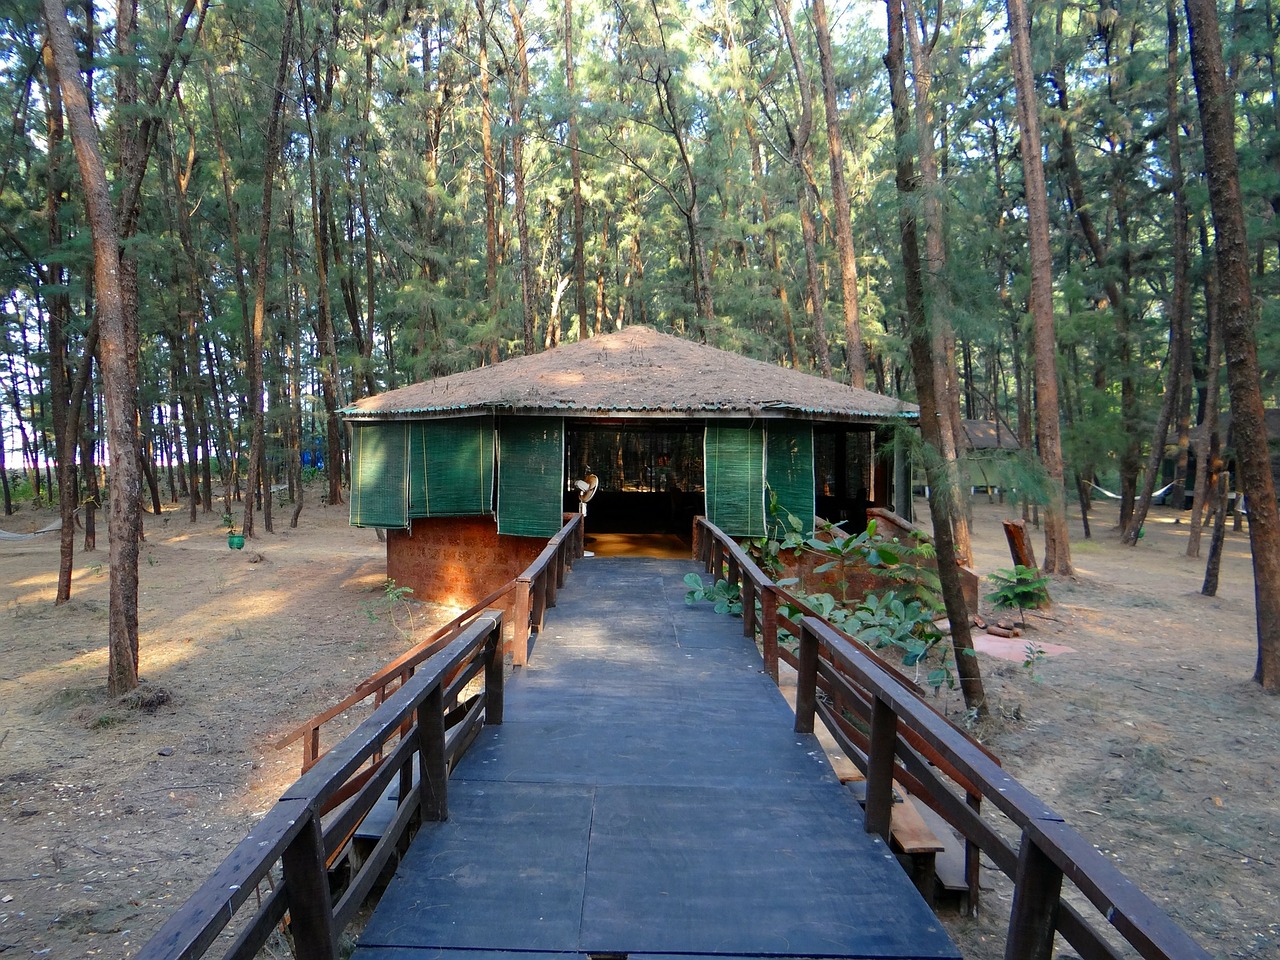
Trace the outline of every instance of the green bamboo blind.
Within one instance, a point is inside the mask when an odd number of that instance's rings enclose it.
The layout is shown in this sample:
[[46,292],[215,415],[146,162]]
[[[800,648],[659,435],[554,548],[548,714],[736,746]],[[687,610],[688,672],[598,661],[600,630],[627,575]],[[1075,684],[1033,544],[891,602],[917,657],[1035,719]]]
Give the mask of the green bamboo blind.
[[412,422],[410,431],[409,517],[467,516],[492,514],[494,446],[492,417],[469,417],[464,418]]
[[498,469],[498,534],[550,538],[562,527],[564,485],[564,435],[563,420],[559,418],[508,417],[499,420]]
[[408,502],[409,472],[409,424],[402,422],[387,423],[355,423],[352,430],[352,477],[350,503],[350,523],[355,526],[407,528],[409,523]]
[[785,532],[782,526],[788,512],[800,519],[806,534],[812,529],[815,512],[814,443],[812,424],[772,421],[768,424],[765,475],[769,488],[777,499],[778,517],[766,517],[771,535],[778,536]]
[[747,426],[740,426],[731,421],[710,421],[706,428],[704,447],[706,509],[708,519],[732,537],[757,537],[765,535],[764,502],[765,459],[763,426],[758,423]]

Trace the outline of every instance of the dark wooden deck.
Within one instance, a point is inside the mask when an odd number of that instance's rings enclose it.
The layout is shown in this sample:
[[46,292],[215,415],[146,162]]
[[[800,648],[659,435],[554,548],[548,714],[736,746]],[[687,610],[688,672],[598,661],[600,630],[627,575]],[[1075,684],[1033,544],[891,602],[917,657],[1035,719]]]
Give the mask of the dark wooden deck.
[[673,560],[595,558],[579,561],[530,658],[506,687],[504,724],[485,728],[449,781],[449,820],[424,824],[360,939],[354,960],[539,960],[548,956],[764,957],[951,958],[959,954],[881,840],[864,832],[861,810],[834,776],[815,738],[793,732],[794,717],[737,620],[715,614],[709,605],[685,606],[683,576],[698,566]]

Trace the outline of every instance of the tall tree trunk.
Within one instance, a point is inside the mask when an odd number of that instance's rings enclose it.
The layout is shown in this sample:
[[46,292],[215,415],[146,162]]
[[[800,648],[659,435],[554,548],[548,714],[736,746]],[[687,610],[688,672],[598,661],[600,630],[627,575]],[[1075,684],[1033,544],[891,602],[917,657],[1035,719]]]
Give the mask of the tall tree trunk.
[[946,494],[953,499],[952,517],[957,556],[968,566],[972,561],[967,499],[961,476],[967,472],[955,361],[955,336],[951,321],[952,306],[947,283],[943,216],[939,193],[941,188],[933,141],[931,50],[922,38],[914,0],[906,0],[904,25],[914,67],[914,112],[925,220],[925,251],[926,311],[929,322],[934,364],[935,393],[941,416],[941,450],[947,474]]
[[[523,108],[529,94],[529,72],[526,40],[522,16],[514,0],[509,0],[508,7],[515,33],[516,63],[516,83],[511,87],[510,102],[512,129],[512,172],[517,232],[520,255],[520,271],[523,348],[526,356],[536,351],[536,321],[534,299],[534,266],[528,225],[524,159],[524,144],[525,136],[522,124]],[[571,46],[566,38],[566,52],[571,61]],[[568,24],[570,2],[566,2],[566,28]],[[576,158],[577,148],[573,142],[570,153]],[[580,197],[575,193],[575,200],[580,204]],[[584,317],[580,312],[580,323]]]
[[254,536],[254,506],[259,487],[266,486],[265,495],[270,497],[270,480],[262,476],[261,466],[265,459],[264,440],[265,421],[263,407],[267,285],[271,270],[270,247],[275,174],[279,164],[283,138],[282,112],[292,48],[294,20],[294,2],[290,0],[286,6],[284,27],[276,76],[270,98],[263,170],[262,208],[254,276],[254,302],[249,342],[247,346],[249,415],[252,423],[243,512],[242,533],[247,537]]
[[923,275],[913,193],[917,185],[909,145],[911,136],[905,76],[902,0],[888,0],[888,50],[884,61],[889,72],[896,157],[896,182],[899,195],[899,221],[911,362],[916,382],[922,435],[927,447],[926,466],[930,481],[929,497],[940,582],[952,634],[952,644],[966,708],[981,716],[987,712],[985,694],[971,634],[970,613],[963,598],[959,565],[952,533],[952,500],[945,492],[945,469],[938,454],[941,441],[939,413],[935,391],[934,366],[924,301]]
[[578,319],[579,339],[589,337],[591,333],[587,313],[585,257],[585,221],[576,97],[575,59],[572,0],[564,0],[563,9],[566,97],[568,105],[568,141],[571,177],[573,249],[573,282],[575,290],[575,306]]
[[[79,502],[79,488],[76,459],[84,397],[97,341],[97,324],[90,325],[77,373],[73,379],[66,330],[71,311],[70,299],[65,292],[66,270],[60,260],[51,259],[44,271],[44,281],[53,289],[45,295],[49,311],[48,333],[50,394],[56,453],[60,519],[58,584],[55,599],[55,606],[70,600],[74,557],[76,515]],[[60,160],[65,131],[61,98],[51,46],[46,45],[44,55],[49,82],[45,90],[49,148],[48,194],[46,217],[50,249],[57,256],[62,241],[60,209],[66,186]],[[6,472],[5,477],[6,514],[9,506]]]
[[843,312],[846,342],[846,365],[853,385],[862,389],[866,382],[866,360],[859,311],[857,265],[852,233],[852,219],[844,167],[843,144],[837,107],[835,73],[825,0],[812,0],[811,6],[822,80],[835,230],[841,274]]
[[1036,418],[1040,457],[1051,484],[1046,509],[1043,571],[1066,576],[1073,573],[1063,494],[1064,475],[1060,434],[1056,345],[1052,296],[1052,258],[1049,242],[1049,218],[1030,39],[1030,21],[1024,0],[1006,0],[1015,84],[1028,219],[1031,283],[1031,300],[1035,353]]
[[1166,0],[1167,42],[1167,132],[1170,167],[1170,187],[1173,197],[1173,280],[1171,301],[1169,305],[1170,337],[1166,386],[1146,466],[1144,481],[1122,539],[1125,545],[1136,545],[1148,512],[1167,444],[1169,427],[1173,421],[1176,405],[1183,394],[1182,383],[1191,373],[1182,365],[1189,351],[1188,264],[1189,236],[1180,149],[1180,127],[1178,114],[1180,69],[1179,64],[1179,24],[1174,0]]
[[1220,449],[1219,428],[1221,345],[1217,289],[1217,272],[1213,265],[1206,224],[1200,223],[1200,244],[1204,263],[1203,280],[1208,347],[1207,351],[1204,396],[1204,411],[1198,428],[1199,440],[1196,450],[1196,474],[1186,556],[1198,558],[1205,510],[1213,494],[1212,478],[1216,473]]
[[[57,0],[42,0],[42,10],[53,55],[54,81],[60,89],[83,186],[94,259],[94,280],[100,339],[99,348],[106,399],[105,414],[112,469],[110,513],[108,692],[119,697],[138,685],[138,567],[140,523],[140,485],[136,415],[136,368],[130,361],[130,335],[136,339],[137,327],[126,316],[126,303],[121,284],[120,238],[98,136],[80,74],[80,68],[64,6]],[[131,346],[136,357],[136,342]]]
[[1227,378],[1232,410],[1232,426],[1242,486],[1250,502],[1249,530],[1254,570],[1258,652],[1254,679],[1267,691],[1280,691],[1280,518],[1271,468],[1257,353],[1247,240],[1235,142],[1235,123],[1231,87],[1226,78],[1215,0],[1185,0],[1190,36],[1191,56],[1204,141],[1205,161],[1215,231],[1222,330],[1227,362]]
[[814,221],[814,210],[817,200],[816,184],[813,178],[813,155],[811,143],[813,120],[811,88],[803,57],[796,41],[786,4],[781,0],[774,0],[774,7],[782,27],[795,71],[801,104],[801,114],[798,124],[793,128],[788,124],[788,131],[791,138],[791,162],[797,176],[799,209],[806,266],[808,311],[812,315],[814,348],[821,375],[828,380],[832,372],[823,305],[823,294],[816,249],[816,225]]
[[489,19],[486,13],[484,0],[475,0],[478,22],[476,30],[479,62],[477,66],[481,104],[480,117],[485,218],[486,265],[485,283],[488,312],[491,319],[496,317],[498,307],[497,284],[498,245],[497,202],[497,173],[494,161],[492,142],[492,106],[490,90],[488,48]]

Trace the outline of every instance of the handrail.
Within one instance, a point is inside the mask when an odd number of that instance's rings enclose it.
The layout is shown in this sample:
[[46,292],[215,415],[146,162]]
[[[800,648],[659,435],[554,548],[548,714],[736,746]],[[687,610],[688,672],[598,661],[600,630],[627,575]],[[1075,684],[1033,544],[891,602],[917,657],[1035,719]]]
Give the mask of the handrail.
[[[503,708],[502,610],[485,611],[453,641],[428,660],[347,737],[298,779],[195,893],[142,948],[137,960],[191,960],[204,956],[265,880],[271,881],[279,864],[281,879],[247,919],[223,955],[229,958],[253,958],[287,913],[297,960],[336,960],[338,939],[394,854],[402,853],[418,823],[448,818],[448,774],[484,724],[501,724]],[[330,891],[327,866],[398,774],[401,796],[392,822],[336,901]],[[393,740],[397,741],[373,776],[364,781],[341,812],[322,822],[321,813],[368,760],[386,751]],[[450,728],[449,717],[469,680],[483,673],[484,689]],[[413,782],[415,759],[422,776]]]
[[[1083,956],[1119,960],[1121,954],[1079,910],[1062,898],[1063,879],[1067,879],[1145,960],[1208,960],[1209,954],[1058,814],[1000,767],[997,758],[935,710],[905,678],[879,657],[810,611],[798,624],[796,732],[812,732],[819,716],[866,778],[865,828],[888,841],[895,779],[904,782],[966,838],[968,851],[979,849],[1015,883],[1005,955],[1025,960],[1051,960],[1055,930]],[[770,646],[777,652],[776,602],[781,591],[734,541],[705,519],[699,519],[703,558],[709,570],[743,586],[744,633],[749,615],[754,636],[755,595],[761,598],[760,632],[768,664]],[[982,799],[988,800],[1022,832],[1017,847],[1008,844],[981,815]],[[977,892],[977,857],[967,857],[971,898]],[[869,734],[849,721],[855,715],[869,728]],[[777,680],[776,659],[771,674]]]
[[[282,749],[303,738],[302,772],[307,771],[322,755],[320,733],[322,726],[373,696],[376,705],[382,703],[398,685],[403,685],[419,665],[446,647],[484,611],[514,592],[512,654],[514,665],[526,664],[531,619],[541,632],[546,608],[555,606],[556,589],[563,585],[566,571],[583,553],[583,534],[582,517],[575,513],[548,542],[537,558],[517,576],[491,593],[357,685],[351,694],[293,729],[273,744],[274,749]],[[554,568],[554,581],[547,573]]]

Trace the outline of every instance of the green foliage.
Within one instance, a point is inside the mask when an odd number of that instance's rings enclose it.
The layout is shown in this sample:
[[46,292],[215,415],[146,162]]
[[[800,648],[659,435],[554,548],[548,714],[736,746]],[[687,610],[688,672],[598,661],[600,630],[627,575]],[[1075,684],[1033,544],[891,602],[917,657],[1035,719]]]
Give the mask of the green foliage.
[[1050,578],[1040,574],[1038,570],[1021,565],[1015,565],[1014,569],[1000,570],[988,575],[988,579],[997,585],[997,589],[987,596],[999,610],[1018,609],[1020,621],[1026,609],[1038,609],[1049,602],[1047,587]]
[[[407,638],[411,637],[413,628],[413,610],[408,601],[413,592],[412,588],[397,585],[394,579],[388,578],[383,582],[382,595],[377,601],[367,601],[362,604],[362,609],[370,622],[378,622],[383,614],[388,617],[394,629],[403,637]],[[398,614],[404,621],[403,626],[398,618]]]
[[[944,635],[937,629],[935,621],[938,611],[931,609],[917,599],[903,599],[895,591],[880,595],[870,595],[854,609],[845,630],[873,649],[895,648],[901,652],[904,667],[920,669],[942,641]],[[954,687],[954,676],[946,648],[923,679],[928,686],[937,687],[944,683]]]
[[685,575],[684,582],[690,588],[685,595],[685,604],[692,605],[701,601],[713,602],[715,613],[742,616],[743,606],[739,584],[729,584],[725,579],[717,579],[712,586],[708,587],[701,577],[695,573]]
[[[933,557],[932,544],[915,537],[907,543],[882,537],[873,520],[861,534],[841,537],[836,526],[828,524],[819,532],[805,532],[799,520],[788,513],[783,523],[770,525],[787,531],[782,539],[763,538],[751,541],[748,548],[757,563],[794,597],[794,602],[779,602],[779,641],[793,646],[795,639],[782,621],[796,621],[811,611],[874,650],[893,649],[900,653],[904,667],[914,670],[917,680],[935,688],[944,684],[954,687],[955,677],[950,651],[935,623],[942,611],[937,573],[922,562]],[[806,593],[797,578],[776,579],[782,567],[781,551],[791,549],[829,558],[815,568],[816,575],[836,571],[840,596],[825,592]],[[719,578],[710,588],[697,573],[685,576],[686,603],[713,602],[717,613],[741,615],[743,608],[739,587]],[[870,569],[901,587],[861,598],[850,598],[851,576],[858,569]]]

